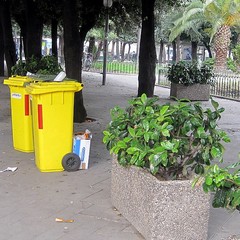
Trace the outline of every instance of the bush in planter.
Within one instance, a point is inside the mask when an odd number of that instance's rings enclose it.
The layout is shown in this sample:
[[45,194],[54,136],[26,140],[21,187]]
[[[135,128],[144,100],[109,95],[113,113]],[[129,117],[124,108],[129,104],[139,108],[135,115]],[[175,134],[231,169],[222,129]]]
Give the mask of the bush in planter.
[[168,68],[167,77],[170,82],[177,84],[182,84],[186,86],[187,86],[199,83],[200,84],[213,84],[214,80],[214,75],[212,66],[207,64],[204,64],[200,66],[196,63],[192,63],[180,61],[180,62],[173,64]]
[[202,184],[204,192],[210,192],[214,193],[212,204],[213,208],[220,208],[220,207],[232,210],[236,209],[240,212],[240,169],[235,168],[240,165],[240,161],[236,163],[231,165],[224,168],[220,168],[217,164],[213,165],[207,166],[204,174],[196,178],[195,179],[192,185],[194,186],[197,184]]
[[[173,105],[167,104],[159,105],[156,98],[148,98],[144,95],[130,101],[130,106],[125,110],[116,107],[111,111],[112,119],[104,133],[103,141],[112,154],[114,153],[112,166],[111,193],[112,205],[147,239],[207,239],[207,235],[209,212],[209,194],[205,194],[200,187],[192,188],[191,184],[193,178],[192,174],[199,176],[192,184],[208,185],[203,190],[217,192],[214,186],[215,181],[213,176],[211,182],[207,177],[210,172],[212,160],[216,158],[222,160],[223,149],[222,141],[228,142],[229,138],[224,131],[217,129],[217,122],[223,111],[216,102],[212,100],[213,109],[203,109],[198,102],[194,104],[179,101]],[[221,174],[215,175],[215,179],[221,178]]]
[[136,98],[130,101],[130,106],[125,110],[115,107],[111,112],[112,120],[104,133],[103,141],[110,152],[116,154],[120,164],[125,166],[130,165],[135,165],[149,170],[152,174],[168,180],[187,178],[191,177],[192,173],[200,174],[204,174],[204,166],[210,165],[212,160],[217,158],[221,161],[224,148],[221,141],[227,142],[231,141],[225,132],[217,128],[217,121],[220,117],[224,109],[219,107],[218,103],[211,99],[213,110],[209,108],[204,110],[198,102],[194,104],[178,101],[177,104],[165,104],[161,105],[157,103],[157,98],[147,98],[144,93],[140,98]]

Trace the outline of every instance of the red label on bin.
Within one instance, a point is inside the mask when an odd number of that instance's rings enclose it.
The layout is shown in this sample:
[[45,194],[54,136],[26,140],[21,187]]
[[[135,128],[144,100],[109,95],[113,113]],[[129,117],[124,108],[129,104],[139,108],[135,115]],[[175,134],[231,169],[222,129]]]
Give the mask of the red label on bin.
[[38,127],[39,129],[43,129],[43,116],[42,109],[42,105],[39,104],[38,107]]
[[29,95],[25,95],[25,116],[29,116],[29,111],[30,113],[29,109],[30,111],[29,102]]

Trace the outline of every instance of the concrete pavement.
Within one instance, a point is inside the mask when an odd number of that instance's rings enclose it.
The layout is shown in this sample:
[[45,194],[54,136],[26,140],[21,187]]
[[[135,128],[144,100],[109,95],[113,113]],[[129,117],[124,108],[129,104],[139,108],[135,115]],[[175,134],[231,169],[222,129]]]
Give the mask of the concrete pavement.
[[[0,81],[0,170],[10,167],[18,167],[17,171],[0,173],[0,240],[83,240],[139,240],[144,239],[123,216],[111,206],[110,189],[111,157],[102,142],[102,133],[110,119],[109,110],[116,105],[126,106],[127,100],[136,95],[137,91],[137,77],[124,75],[107,75],[106,86],[102,86],[102,75],[93,73],[83,73],[84,88],[83,93],[85,106],[89,117],[94,117],[97,121],[73,125],[76,132],[90,129],[94,136],[91,143],[90,162],[89,169],[72,172],[41,173],[35,166],[34,153],[24,153],[14,150],[12,146],[11,123],[9,96],[9,88],[2,84],[3,80]],[[240,152],[240,103],[222,99],[216,99],[222,107],[226,109],[220,121],[220,127],[228,132],[233,142],[226,146],[225,165],[238,160],[238,152]],[[240,216],[238,212],[230,213],[222,209],[211,209],[209,224],[209,235],[208,240],[235,240],[240,239]],[[169,101],[169,89],[156,87],[155,94],[159,96],[161,102]],[[55,221],[55,218],[72,219],[74,223],[60,223]],[[208,106],[208,101],[202,104]]]

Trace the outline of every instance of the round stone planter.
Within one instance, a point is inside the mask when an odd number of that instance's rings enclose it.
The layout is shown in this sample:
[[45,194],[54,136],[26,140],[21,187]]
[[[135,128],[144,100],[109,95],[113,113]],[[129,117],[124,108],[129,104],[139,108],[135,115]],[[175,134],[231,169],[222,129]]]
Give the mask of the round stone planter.
[[133,166],[125,168],[119,165],[116,159],[114,158],[112,168],[111,195],[113,206],[147,239],[152,240],[156,239],[163,240],[194,240],[192,239],[207,240],[207,235],[209,214],[210,202],[210,195],[204,193],[201,186],[192,189],[190,180],[178,181],[160,181],[149,173],[140,168]]

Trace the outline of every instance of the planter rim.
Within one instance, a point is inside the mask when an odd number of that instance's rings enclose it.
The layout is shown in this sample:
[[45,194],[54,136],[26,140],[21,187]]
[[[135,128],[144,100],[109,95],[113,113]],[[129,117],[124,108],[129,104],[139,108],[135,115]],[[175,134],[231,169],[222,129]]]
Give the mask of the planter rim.
[[[119,163],[116,156],[114,156],[113,159],[114,162],[118,164],[122,167],[129,171],[130,171],[131,168],[135,169],[138,173],[142,175],[146,175],[146,177],[151,178],[155,181],[157,182],[161,182],[161,184],[166,185],[177,185],[175,184],[184,185],[189,185],[190,182],[191,184],[194,179],[194,177],[190,179],[174,180],[162,180],[153,175],[146,169],[133,165],[126,166],[126,167],[119,164]],[[198,186],[195,186],[195,188],[198,188]]]

